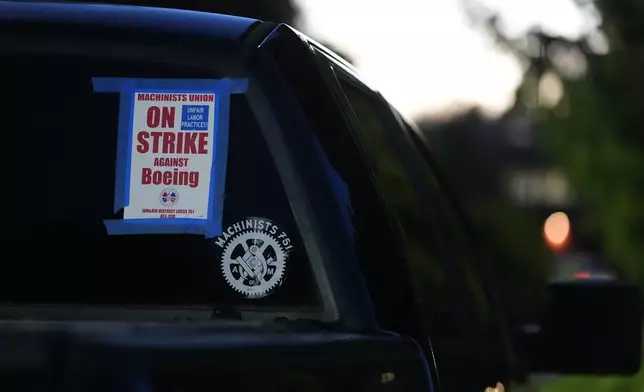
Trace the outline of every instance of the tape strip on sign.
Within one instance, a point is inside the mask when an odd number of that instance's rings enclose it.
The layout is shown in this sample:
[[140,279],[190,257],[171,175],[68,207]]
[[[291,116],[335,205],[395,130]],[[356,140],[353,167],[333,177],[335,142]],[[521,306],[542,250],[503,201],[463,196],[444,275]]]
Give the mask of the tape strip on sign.
[[245,92],[248,86],[248,79],[161,79],[93,78],[94,91],[101,93],[120,93],[114,213],[123,210],[123,219],[103,221],[110,235],[144,234],[203,234],[207,239],[221,234],[228,143],[230,95]]

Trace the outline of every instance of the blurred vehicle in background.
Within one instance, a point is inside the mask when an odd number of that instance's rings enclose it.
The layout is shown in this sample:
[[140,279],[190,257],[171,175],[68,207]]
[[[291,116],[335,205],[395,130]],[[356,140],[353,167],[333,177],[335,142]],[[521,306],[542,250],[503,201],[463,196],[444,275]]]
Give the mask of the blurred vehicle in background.
[[611,281],[617,279],[616,273],[610,270],[603,259],[597,255],[589,253],[566,253],[555,256],[555,271],[550,281],[583,280],[588,280]]

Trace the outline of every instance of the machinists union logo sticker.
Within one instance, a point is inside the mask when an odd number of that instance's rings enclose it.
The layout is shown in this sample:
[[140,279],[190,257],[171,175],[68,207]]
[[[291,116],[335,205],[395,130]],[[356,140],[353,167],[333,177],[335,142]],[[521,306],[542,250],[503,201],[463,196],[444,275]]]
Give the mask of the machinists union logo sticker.
[[179,199],[179,195],[176,189],[172,188],[165,188],[160,192],[159,197],[159,201],[162,206],[167,207],[173,207],[178,203]]
[[260,298],[269,295],[284,281],[288,254],[293,248],[291,239],[275,224],[269,220],[261,218],[248,218],[230,226],[214,241],[216,245],[223,249],[221,256],[221,267],[224,278],[231,288],[242,295],[251,298]]

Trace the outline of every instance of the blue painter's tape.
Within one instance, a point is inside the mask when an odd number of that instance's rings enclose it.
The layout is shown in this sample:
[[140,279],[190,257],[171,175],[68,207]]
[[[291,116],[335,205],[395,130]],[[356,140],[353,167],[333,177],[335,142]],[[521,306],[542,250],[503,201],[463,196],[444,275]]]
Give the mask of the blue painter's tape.
[[145,79],[123,78],[92,78],[94,92],[120,92],[120,98],[115,189],[114,214],[129,205],[132,143],[132,127],[134,115],[134,92],[171,92],[194,93],[202,92],[215,94],[215,122],[213,131],[214,147],[208,201],[208,219],[193,219],[189,218],[173,219],[138,219],[104,220],[109,235],[146,234],[203,234],[207,239],[221,234],[227,160],[230,104],[230,94],[244,93],[248,87],[248,80],[228,78],[218,79]]
[[215,106],[215,114],[217,121],[215,128],[215,150],[211,175],[209,205],[211,209],[208,216],[211,221],[206,227],[212,230],[206,233],[207,238],[213,237],[221,234],[222,228],[223,204],[225,196],[225,176],[227,163],[227,159],[229,134],[229,116],[221,114],[230,112],[230,95],[221,95]]
[[183,91],[234,94],[238,94],[245,93],[248,87],[248,79],[229,78],[215,79],[156,79],[134,78],[104,78],[96,77],[92,79],[94,92],[131,92],[135,89],[139,91],[158,92]]
[[131,90],[127,90],[120,95],[118,132],[117,147],[116,174],[114,206],[114,214],[129,204],[130,173],[131,145],[130,127],[133,121],[133,103],[134,95]]
[[103,220],[109,235],[115,235],[146,234],[205,234],[205,220],[187,219],[117,219],[113,220]]

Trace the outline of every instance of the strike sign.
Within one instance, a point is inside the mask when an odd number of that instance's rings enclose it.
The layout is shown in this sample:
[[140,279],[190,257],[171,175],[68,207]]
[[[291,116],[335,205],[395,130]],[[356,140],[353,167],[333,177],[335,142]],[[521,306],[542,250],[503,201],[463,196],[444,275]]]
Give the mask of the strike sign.
[[108,234],[158,234],[179,233],[202,234],[209,238],[218,236],[221,232],[228,135],[228,114],[230,107],[230,94],[243,93],[247,87],[247,79],[143,79],[93,78],[94,92],[119,92],[121,97],[119,108],[118,149],[116,156],[116,173],[114,213],[119,215],[122,210],[122,219],[105,219]]
[[178,218],[207,219],[213,152],[215,101],[215,93],[149,93],[135,92],[134,101],[130,174],[130,192],[129,205],[124,208],[124,219]]

